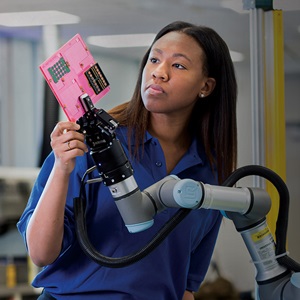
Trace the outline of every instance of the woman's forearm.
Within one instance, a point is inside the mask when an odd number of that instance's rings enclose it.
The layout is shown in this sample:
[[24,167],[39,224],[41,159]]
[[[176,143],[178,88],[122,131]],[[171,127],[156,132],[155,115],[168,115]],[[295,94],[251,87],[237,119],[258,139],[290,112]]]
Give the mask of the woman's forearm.
[[29,221],[26,234],[27,243],[29,255],[34,263],[39,266],[44,266],[53,262],[58,256],[61,250],[64,231],[64,213],[67,193],[69,180],[69,175],[54,167],[51,173],[44,190],[39,200],[38,204]]

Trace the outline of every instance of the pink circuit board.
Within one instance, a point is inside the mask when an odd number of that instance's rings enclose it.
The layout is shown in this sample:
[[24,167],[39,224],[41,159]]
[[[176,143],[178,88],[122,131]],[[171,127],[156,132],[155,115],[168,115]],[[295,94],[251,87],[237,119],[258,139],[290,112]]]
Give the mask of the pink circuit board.
[[69,120],[74,121],[78,120],[85,112],[80,102],[79,97],[83,94],[87,93],[94,104],[110,91],[110,87],[108,82],[100,67],[91,54],[80,35],[77,34],[48,59],[40,65],[40,69],[47,82]]

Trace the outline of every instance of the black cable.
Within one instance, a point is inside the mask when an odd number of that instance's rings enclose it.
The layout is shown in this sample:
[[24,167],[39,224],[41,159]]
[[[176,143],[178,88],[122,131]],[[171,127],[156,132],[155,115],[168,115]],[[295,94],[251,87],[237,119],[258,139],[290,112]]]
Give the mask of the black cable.
[[[81,197],[74,198],[74,211],[76,226],[76,232],[79,243],[85,253],[88,256],[97,263],[104,266],[114,268],[124,267],[134,263],[142,259],[157,247],[180,222],[188,215],[191,210],[187,209],[179,209],[178,211],[160,230],[147,245],[135,253],[127,256],[116,258],[108,257],[103,255],[96,250],[90,242],[87,232],[85,217],[86,199],[84,193],[80,192]],[[289,198],[289,192],[285,183],[277,174],[268,168],[256,165],[249,165],[238,169],[235,171],[224,181],[223,186],[233,187],[237,181],[247,176],[260,176],[268,180],[274,185],[278,192],[280,201],[279,210],[276,226],[276,255],[286,254],[286,242],[288,222]],[[280,264],[296,272],[300,272],[300,265],[292,259],[286,255],[277,259]],[[83,181],[80,188],[84,187]],[[86,173],[84,177],[88,174]]]
[[74,198],[74,211],[76,222],[76,232],[78,241],[86,255],[94,261],[99,264],[106,267],[115,268],[119,268],[127,266],[139,261],[150,253],[162,243],[162,242],[177,225],[189,214],[191,210],[187,209],[179,209],[177,213],[166,223],[147,245],[135,253],[122,257],[115,258],[106,256],[98,252],[91,243],[88,237],[85,218],[84,213],[86,204],[86,200],[81,198]]

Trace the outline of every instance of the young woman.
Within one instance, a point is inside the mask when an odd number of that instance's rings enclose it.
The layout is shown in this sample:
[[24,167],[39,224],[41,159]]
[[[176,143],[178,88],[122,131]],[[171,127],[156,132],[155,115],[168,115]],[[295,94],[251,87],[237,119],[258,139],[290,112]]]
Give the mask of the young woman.
[[[113,109],[109,113],[120,122],[116,134],[131,162],[138,185],[142,190],[170,174],[174,174],[181,178],[189,178],[211,184],[220,184],[236,167],[237,146],[236,135],[236,106],[237,88],[233,65],[226,44],[214,30],[184,22],[173,22],[160,31],[142,61],[137,83],[131,100]],[[51,134],[51,144],[53,151],[45,161],[34,187],[27,206],[18,224],[28,249],[29,256],[36,265],[43,267],[33,282],[33,286],[45,288],[39,299],[56,299],[155,300],[193,299],[192,292],[197,290],[205,276],[215,244],[222,216],[218,211],[200,209],[191,211],[188,215],[153,252],[138,262],[123,268],[108,268],[97,264],[85,255],[77,241],[74,226],[73,198],[79,195],[80,181],[85,171],[93,165],[83,136],[78,130],[80,125],[70,122],[59,122]],[[176,212],[176,208],[170,208],[155,216],[155,223],[150,229],[134,234],[128,232],[107,187],[100,182],[87,187],[88,200],[86,215],[88,232],[92,243],[98,251],[112,257],[121,257],[135,252],[143,247]]]

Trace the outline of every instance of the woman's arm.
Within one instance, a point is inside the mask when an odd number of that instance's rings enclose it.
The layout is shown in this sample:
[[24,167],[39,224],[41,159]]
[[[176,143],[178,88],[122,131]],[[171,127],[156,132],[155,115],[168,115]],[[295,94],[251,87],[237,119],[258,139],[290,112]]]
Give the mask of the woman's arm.
[[80,128],[78,124],[70,122],[59,122],[51,134],[51,144],[55,157],[55,162],[53,168],[37,205],[29,221],[26,232],[26,238],[29,255],[34,263],[38,266],[44,266],[50,264],[57,258],[60,253],[63,239],[64,229],[64,213],[69,182],[69,176],[75,166],[75,157],[84,155],[87,150],[84,140],[84,135],[76,131]]

